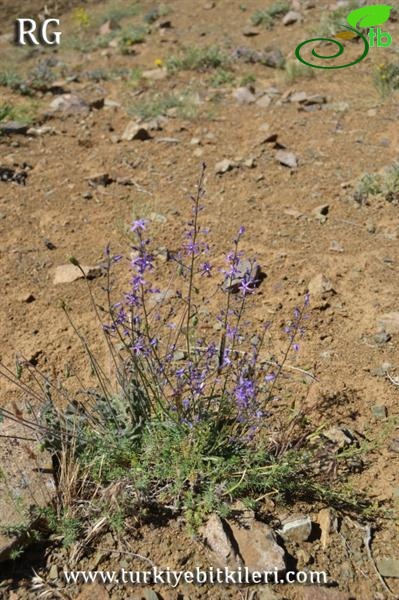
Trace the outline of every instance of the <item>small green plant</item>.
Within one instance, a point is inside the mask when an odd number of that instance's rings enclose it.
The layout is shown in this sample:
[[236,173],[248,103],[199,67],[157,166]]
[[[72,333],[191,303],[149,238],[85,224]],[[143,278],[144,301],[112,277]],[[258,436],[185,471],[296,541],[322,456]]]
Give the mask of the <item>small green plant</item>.
[[91,71],[86,72],[86,78],[92,81],[98,82],[102,81],[106,81],[110,79],[110,75],[109,71],[103,68],[98,68]]
[[291,83],[296,81],[300,79],[309,79],[315,77],[315,69],[303,64],[297,60],[287,60],[284,67],[285,71],[285,77],[287,81]]
[[359,0],[350,0],[349,3],[342,6],[332,11],[323,11],[323,13],[319,25],[315,30],[318,36],[330,38],[340,31],[342,31],[342,25],[346,25],[348,13],[359,6]]
[[398,89],[399,89],[399,63],[381,63],[374,71],[374,82],[375,86],[381,95],[384,96]]
[[13,110],[11,106],[7,104],[1,104],[0,107],[0,122],[3,121],[12,114],[12,110]]
[[289,12],[290,6],[288,2],[284,1],[278,1],[274,2],[270,8],[263,10],[258,10],[252,15],[251,20],[254,26],[258,26],[262,25],[268,29],[272,28],[274,24],[276,19],[284,15]]
[[142,100],[133,105],[129,111],[144,120],[167,114],[170,109],[175,109],[177,116],[180,116],[184,118],[195,118],[198,111],[198,105],[195,96],[194,96],[188,92],[181,94],[164,94],[157,96],[153,96],[148,100]]
[[24,96],[34,96],[34,91],[31,86],[29,81],[25,80],[21,75],[14,71],[4,70],[6,71],[0,71],[0,86],[5,87],[17,92]]
[[248,74],[243,77],[242,78],[240,82],[240,86],[245,87],[251,86],[255,84],[256,82],[256,76],[252,74]]
[[0,121],[11,121],[9,120],[19,121],[26,124],[31,124],[35,118],[36,110],[35,104],[31,103],[30,105],[12,105],[4,103],[5,104],[0,104]]
[[91,17],[87,10],[83,7],[77,7],[73,12],[73,19],[75,23],[79,28],[83,30],[87,30],[91,23]]
[[147,27],[137,26],[124,30],[121,37],[119,41],[119,47],[123,55],[124,54],[129,54],[134,52],[134,46],[145,42],[146,36],[148,33]]
[[354,199],[358,202],[363,204],[368,201],[369,197],[380,195],[384,197],[386,201],[397,203],[399,200],[399,164],[396,163],[377,173],[366,173],[361,177],[356,186],[354,194]]
[[111,21],[118,23],[122,20],[129,17],[134,17],[140,14],[141,10],[141,5],[137,2],[129,2],[124,4],[118,3],[113,3],[101,17],[102,22]]
[[234,84],[235,79],[234,74],[230,71],[220,67],[216,71],[211,78],[210,83],[211,87],[217,87],[228,86]]
[[145,14],[143,18],[144,22],[148,24],[152,24],[158,20],[160,18],[164,17],[168,15],[170,11],[170,8],[164,4],[150,10]]
[[172,56],[167,60],[166,65],[168,70],[173,73],[182,70],[189,70],[198,71],[221,68],[226,68],[229,64],[229,60],[225,53],[221,51],[218,47],[213,46],[208,48],[190,47],[185,49],[180,56]]

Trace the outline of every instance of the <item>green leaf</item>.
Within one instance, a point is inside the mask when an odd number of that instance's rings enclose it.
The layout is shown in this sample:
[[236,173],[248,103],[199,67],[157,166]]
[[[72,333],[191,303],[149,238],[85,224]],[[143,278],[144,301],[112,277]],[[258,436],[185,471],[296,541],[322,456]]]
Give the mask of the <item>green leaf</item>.
[[373,5],[360,8],[353,11],[348,15],[347,20],[350,26],[355,27],[363,27],[363,28],[382,25],[384,23],[390,18],[390,12],[393,7],[388,5]]

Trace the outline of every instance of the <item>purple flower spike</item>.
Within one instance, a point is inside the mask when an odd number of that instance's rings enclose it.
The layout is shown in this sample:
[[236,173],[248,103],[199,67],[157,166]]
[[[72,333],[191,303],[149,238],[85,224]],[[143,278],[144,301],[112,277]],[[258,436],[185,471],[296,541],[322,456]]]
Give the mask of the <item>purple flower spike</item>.
[[135,221],[134,221],[130,229],[131,232],[134,232],[144,230],[146,229],[146,224],[147,222],[143,219],[139,219]]

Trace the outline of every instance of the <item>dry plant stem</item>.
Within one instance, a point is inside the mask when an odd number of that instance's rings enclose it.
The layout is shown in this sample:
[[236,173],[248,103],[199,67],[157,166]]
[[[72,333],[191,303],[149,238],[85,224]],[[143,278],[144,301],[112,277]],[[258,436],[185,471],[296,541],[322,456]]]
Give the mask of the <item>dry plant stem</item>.
[[195,248],[198,232],[198,224],[199,202],[204,192],[203,186],[206,166],[204,162],[202,166],[197,188],[197,192],[194,200],[195,204],[193,230],[192,247],[188,292],[188,307],[186,328],[187,326],[186,335],[188,357],[190,358],[191,354],[191,348],[189,336],[190,328],[192,298],[194,275],[194,269],[196,257],[195,254]]
[[375,571],[378,578],[386,592],[393,598],[397,597],[391,590],[380,573],[378,569],[371,550],[372,532],[371,526],[367,525],[364,529],[364,542],[367,553],[370,561]]

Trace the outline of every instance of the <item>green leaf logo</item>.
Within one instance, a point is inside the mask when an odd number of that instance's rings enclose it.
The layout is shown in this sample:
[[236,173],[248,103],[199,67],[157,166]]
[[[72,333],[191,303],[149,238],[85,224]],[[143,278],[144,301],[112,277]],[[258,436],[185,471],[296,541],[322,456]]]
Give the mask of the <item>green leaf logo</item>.
[[352,28],[361,27],[365,28],[382,25],[384,23],[390,18],[390,12],[393,7],[388,5],[373,5],[357,9],[351,12],[347,17],[347,21]]

